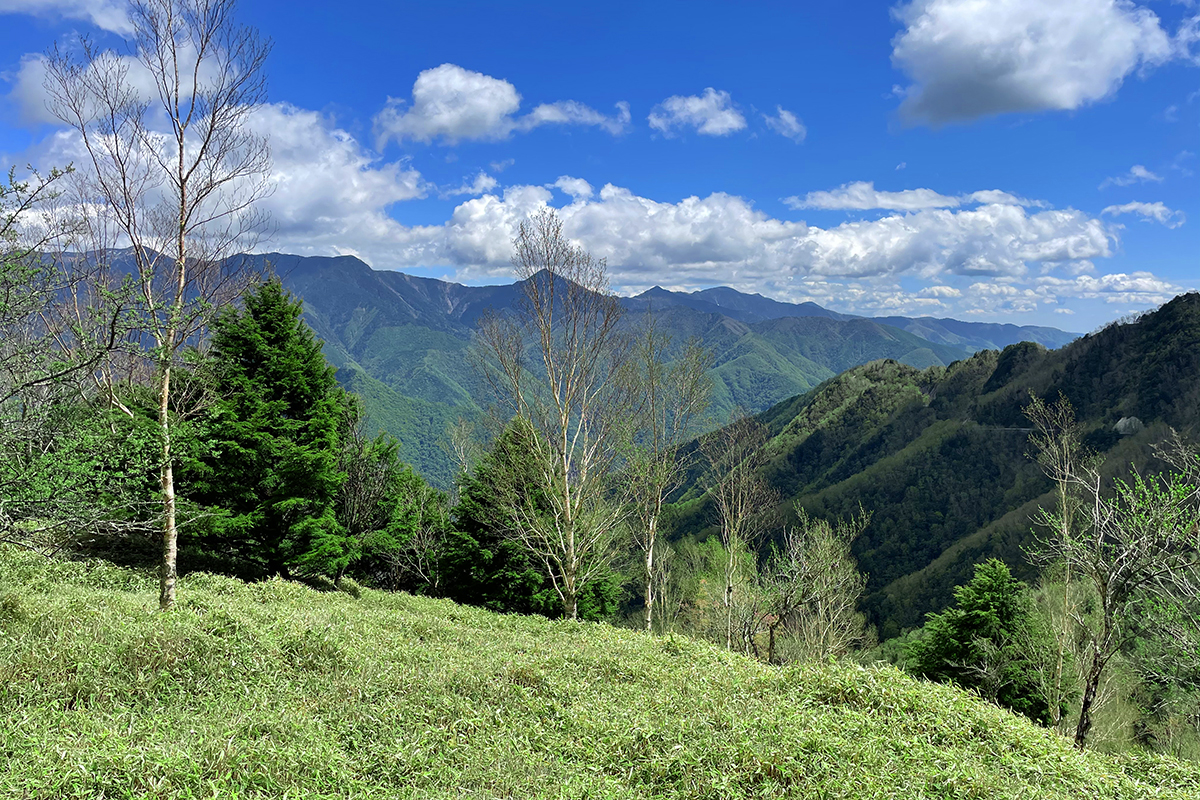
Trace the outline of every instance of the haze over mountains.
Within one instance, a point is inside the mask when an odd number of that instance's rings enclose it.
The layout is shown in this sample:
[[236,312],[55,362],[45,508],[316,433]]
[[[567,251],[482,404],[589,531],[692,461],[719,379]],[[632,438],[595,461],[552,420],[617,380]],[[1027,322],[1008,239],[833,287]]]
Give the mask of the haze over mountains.
[[[254,258],[273,267],[288,289],[305,301],[305,318],[325,341],[325,353],[345,385],[363,396],[372,423],[401,439],[403,457],[435,484],[447,487],[454,473],[448,454],[440,446],[449,422],[478,414],[485,394],[469,356],[471,335],[484,311],[510,309],[521,294],[520,285],[469,286],[396,272],[374,270],[356,257],[305,257],[274,253]],[[846,369],[877,359],[891,359],[920,369],[951,364],[978,350],[1029,340],[1057,348],[1076,336],[1056,329],[903,317],[875,320],[840,314],[812,303],[790,304],[720,286],[687,294],[656,288],[622,301],[633,325],[645,312],[654,311],[661,327],[679,343],[696,336],[713,352],[715,389],[710,425],[720,425],[736,406],[755,413],[815,387]]]

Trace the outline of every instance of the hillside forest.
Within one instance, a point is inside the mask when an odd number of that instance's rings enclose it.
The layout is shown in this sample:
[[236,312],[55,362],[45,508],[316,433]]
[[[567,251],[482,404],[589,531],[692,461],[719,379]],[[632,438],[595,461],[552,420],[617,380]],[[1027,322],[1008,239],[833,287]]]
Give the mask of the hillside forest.
[[[89,142],[91,167],[7,177],[0,203],[0,564],[37,587],[85,569],[142,587],[154,579],[163,625],[190,626],[189,587],[237,599],[240,617],[212,622],[226,639],[278,637],[249,597],[273,595],[295,617],[301,583],[334,599],[365,596],[379,609],[440,609],[462,603],[470,625],[508,627],[526,654],[531,630],[597,630],[649,665],[664,653],[745,681],[732,691],[750,707],[755,681],[788,698],[784,677],[802,674],[815,702],[849,707],[861,693],[877,706],[925,680],[977,694],[1000,731],[1001,707],[1085,749],[1125,752],[1124,781],[1146,757],[1200,758],[1200,294],[1190,294],[1086,336],[931,320],[845,318],[722,290],[619,297],[610,289],[606,264],[564,235],[562,219],[546,206],[520,221],[511,245],[515,284],[476,291],[347,264],[263,255],[258,201],[268,190],[269,144],[245,126],[245,113],[266,96],[260,69],[270,45],[230,21],[220,1],[178,19],[138,4],[140,35],[161,40],[160,71],[183,61],[173,24],[207,27],[236,58],[190,89],[164,77],[159,88],[174,134],[146,136],[147,105],[132,102],[119,59],[88,48],[46,60],[52,112]],[[346,704],[371,705],[337,670],[364,657],[343,652],[333,623],[269,650],[335,682]],[[61,666],[67,714],[154,682],[138,665],[121,691],[91,690],[85,666]],[[0,579],[0,626],[28,626],[30,602]],[[81,643],[47,621],[31,661],[58,664],[54,641]],[[169,630],[162,640],[162,674],[200,657],[175,652]],[[537,695],[548,679],[515,667],[511,683]],[[635,680],[613,655],[601,670],[613,686]],[[755,760],[755,780],[774,787],[786,770]],[[40,681],[28,680],[0,698],[18,709]],[[405,643],[456,635],[426,621]],[[482,686],[468,678],[438,695],[457,698]],[[905,718],[920,721],[915,690],[904,696]],[[629,749],[666,746],[647,737]]]

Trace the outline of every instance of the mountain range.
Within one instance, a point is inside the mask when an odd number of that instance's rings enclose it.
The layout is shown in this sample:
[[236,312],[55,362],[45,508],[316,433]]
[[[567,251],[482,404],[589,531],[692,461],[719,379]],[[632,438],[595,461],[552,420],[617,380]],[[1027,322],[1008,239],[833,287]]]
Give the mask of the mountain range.
[[[471,286],[372,268],[354,256],[308,257],[274,253],[252,257],[262,265],[269,265],[289,290],[304,301],[305,318],[324,341],[326,358],[338,369],[340,382],[363,397],[371,424],[400,438],[402,456],[435,485],[448,486],[454,474],[450,457],[441,445],[448,425],[461,416],[470,419],[479,413],[484,391],[470,358],[471,336],[485,310],[510,310],[523,292],[520,284]],[[952,364],[979,350],[1028,340],[1057,348],[1077,336],[1057,329],[904,317],[872,319],[841,314],[812,303],[790,304],[720,286],[686,294],[656,287],[636,296],[621,299],[631,321],[653,311],[661,328],[680,341],[696,336],[713,354],[714,391],[710,426],[724,422],[734,407],[757,413],[785,399],[811,390],[844,370],[878,359],[891,359],[918,369]]]
[[[953,588],[970,580],[973,565],[991,556],[1001,557],[1026,579],[1033,576],[1024,551],[1034,541],[1033,516],[1039,506],[1052,507],[1051,485],[1028,454],[1030,425],[1022,412],[1034,394],[1052,401],[1061,396],[1073,403],[1087,447],[1104,456],[1110,474],[1120,474],[1132,465],[1144,473],[1162,468],[1152,450],[1173,428],[1194,440],[1200,432],[1200,294],[1183,295],[1140,319],[1113,324],[1055,351],[1029,341],[1010,345],[1001,351],[985,350],[952,364],[921,369],[894,361],[879,361],[849,369],[812,391],[787,399],[758,416],[770,431],[763,477],[781,495],[780,513],[786,523],[796,504],[820,518],[847,517],[862,508],[872,515],[870,524],[853,546],[861,568],[868,574],[867,612],[884,639],[920,625],[927,612],[941,610],[952,598]],[[714,533],[713,516],[696,486],[677,506],[675,537],[703,538]]]

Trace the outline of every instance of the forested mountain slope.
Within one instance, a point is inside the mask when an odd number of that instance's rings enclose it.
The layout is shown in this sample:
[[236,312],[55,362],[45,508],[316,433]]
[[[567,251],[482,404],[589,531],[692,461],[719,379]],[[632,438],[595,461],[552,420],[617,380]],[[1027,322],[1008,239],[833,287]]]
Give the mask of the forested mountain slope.
[[[946,606],[954,586],[968,581],[973,563],[997,555],[1028,576],[1022,548],[1031,541],[1031,515],[1040,503],[1049,504],[1050,484],[1027,456],[1029,425],[1022,412],[1033,392],[1053,400],[1061,393],[1075,405],[1089,445],[1106,456],[1111,469],[1154,466],[1150,449],[1172,427],[1187,434],[1200,434],[1200,294],[1183,295],[1135,323],[1116,324],[1054,352],[1032,343],[1012,345],[1001,352],[983,351],[953,365],[920,370],[892,361],[875,362],[849,370],[810,392],[779,404],[760,415],[771,433],[765,479],[785,497],[785,511],[795,501],[819,516],[848,516],[861,506],[874,514],[870,525],[854,547],[862,569],[869,574],[867,610],[886,638],[921,623],[926,612]],[[711,513],[695,499],[681,508],[680,533],[702,536],[711,531]]]
[[[440,446],[449,422],[478,414],[486,395],[470,356],[471,336],[481,317],[489,308],[502,313],[511,309],[522,291],[519,285],[473,287],[386,271],[375,271],[353,256],[326,258],[271,254],[253,257],[272,268],[291,291],[305,301],[305,317],[325,343],[325,353],[345,385],[363,396],[373,424],[400,438],[403,457],[437,485],[447,486],[453,474],[449,457]],[[807,391],[843,370],[874,359],[889,358],[918,367],[949,364],[968,355],[966,349],[931,341],[893,326],[825,311],[812,304],[794,306],[724,288],[705,290],[694,304],[667,302],[662,290],[624,299],[628,325],[637,325],[645,312],[654,312],[660,329],[681,343],[694,336],[712,351],[715,389],[709,425],[722,423],[736,406],[757,412],[788,396]],[[779,316],[790,309],[801,316]]]

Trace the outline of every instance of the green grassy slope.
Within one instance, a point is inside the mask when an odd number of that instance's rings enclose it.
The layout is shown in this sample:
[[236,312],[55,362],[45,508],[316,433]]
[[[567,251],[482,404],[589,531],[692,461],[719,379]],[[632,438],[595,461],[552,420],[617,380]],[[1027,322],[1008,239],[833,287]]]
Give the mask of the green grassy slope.
[[156,613],[151,579],[97,562],[59,563],[0,545],[0,748],[0,796],[8,798],[419,798],[444,797],[697,798],[1101,798],[1182,800],[1200,795],[1200,768],[1156,756],[1118,757],[1073,751],[1068,741],[952,688],[916,682],[893,669],[827,665],[777,669],[686,639],[661,639],[605,626],[506,616],[405,595],[321,593],[279,580],[252,585],[197,573],[181,580],[181,607],[169,616]]

